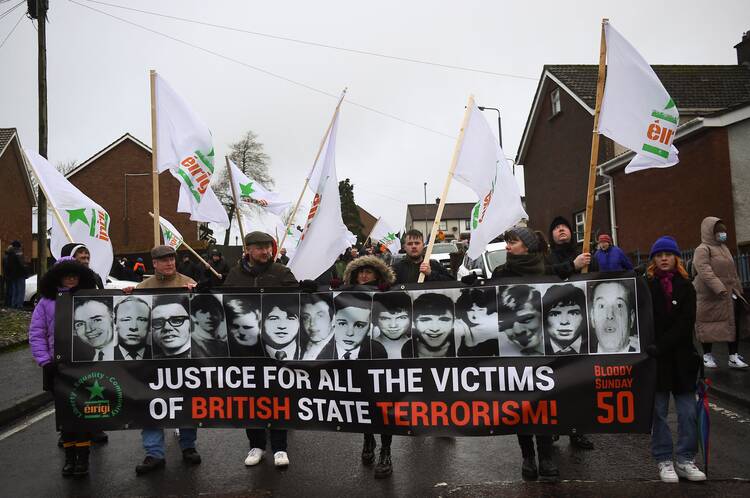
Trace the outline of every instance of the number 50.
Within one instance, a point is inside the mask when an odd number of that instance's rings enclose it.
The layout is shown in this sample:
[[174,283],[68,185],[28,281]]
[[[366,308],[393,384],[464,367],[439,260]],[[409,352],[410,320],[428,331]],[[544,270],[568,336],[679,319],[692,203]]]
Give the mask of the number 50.
[[[607,424],[614,422],[616,417],[617,422],[622,423],[632,423],[634,420],[634,401],[632,391],[619,391],[615,393],[608,391],[597,392],[597,405],[599,409],[604,411],[604,415],[598,415],[596,420],[600,423]],[[613,403],[612,397],[615,398]]]

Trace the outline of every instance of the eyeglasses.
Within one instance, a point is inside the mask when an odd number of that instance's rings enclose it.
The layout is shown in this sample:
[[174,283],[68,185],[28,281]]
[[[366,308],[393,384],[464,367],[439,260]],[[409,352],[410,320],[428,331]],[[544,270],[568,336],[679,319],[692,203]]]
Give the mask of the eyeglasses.
[[182,326],[185,322],[189,320],[189,316],[183,315],[185,316],[175,316],[168,318],[160,318],[152,319],[151,323],[153,330],[160,330],[164,328],[167,322],[173,328]]

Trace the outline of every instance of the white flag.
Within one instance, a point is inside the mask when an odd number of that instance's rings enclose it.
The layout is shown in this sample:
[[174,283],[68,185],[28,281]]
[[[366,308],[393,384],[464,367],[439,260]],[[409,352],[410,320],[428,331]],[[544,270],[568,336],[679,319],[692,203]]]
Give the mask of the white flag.
[[282,201],[280,194],[268,190],[255,180],[246,176],[234,162],[229,159],[229,167],[232,168],[232,177],[234,184],[234,190],[238,197],[239,203],[254,204],[276,215],[280,215],[291,206],[291,202]]
[[214,171],[214,151],[210,130],[190,107],[169,85],[164,79],[157,75],[155,83],[156,87],[156,123],[157,143],[156,152],[157,168],[160,173],[167,170],[181,183],[178,205],[178,212],[190,213],[192,221],[213,222],[225,227],[230,226],[226,212],[210,186],[210,182]]
[[607,73],[605,87],[599,117],[599,132],[635,152],[636,156],[627,166],[625,172],[629,173],[642,169],[671,167],[679,162],[677,150],[672,144],[679,121],[679,113],[673,101],[651,67],[628,41],[607,22],[604,27],[605,31],[607,55]]
[[[90,268],[98,274],[104,282],[109,275],[113,261],[113,250],[109,235],[110,216],[106,211],[72,184],[44,158],[31,149],[25,149],[26,154],[39,181],[46,191],[50,205],[56,208],[74,242],[84,244],[90,251]],[[70,242],[56,218],[53,217],[50,246],[54,257],[59,259],[63,246]]]
[[335,146],[338,117],[337,113],[323,149],[323,154],[318,185],[310,185],[314,189],[315,195],[300,242],[297,247],[297,251],[288,265],[296,277],[301,280],[308,279],[315,279],[332,266],[339,255],[350,246],[348,238],[348,230],[342,220],[341,208],[335,162]]
[[[283,222],[282,218],[273,213],[266,211],[261,211],[259,215],[248,216],[243,214],[243,226],[248,233],[252,231],[261,231],[270,235],[276,239],[277,245],[281,242],[287,225]],[[287,232],[287,236],[283,246],[287,249],[287,257],[291,258],[295,254],[300,234],[293,225]]]
[[183,236],[180,233],[171,223],[164,218],[160,216],[159,219],[161,229],[164,242],[164,244],[170,246],[176,250],[183,244],[184,240]]
[[389,249],[392,254],[397,254],[401,248],[400,240],[396,231],[391,228],[382,218],[379,217],[371,232],[370,237],[371,241],[384,245]]
[[466,127],[454,174],[454,178],[472,189],[480,199],[472,210],[470,246],[467,253],[470,258],[475,259],[481,255],[487,244],[517,223],[521,218],[529,218],[523,207],[518,186],[502,150],[497,141],[494,133],[472,99],[469,118]]

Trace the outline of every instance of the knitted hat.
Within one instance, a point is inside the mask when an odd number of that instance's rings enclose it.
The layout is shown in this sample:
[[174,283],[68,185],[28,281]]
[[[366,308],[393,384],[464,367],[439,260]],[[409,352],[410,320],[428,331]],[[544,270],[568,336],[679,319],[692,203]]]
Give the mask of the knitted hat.
[[534,231],[527,227],[522,227],[518,226],[512,228],[505,233],[517,237],[527,248],[531,252],[537,252],[539,249],[538,239]]
[[89,251],[87,247],[83,243],[71,243],[65,244],[61,250],[61,257],[67,257],[65,256],[75,257],[75,254],[80,250],[84,250]]
[[649,259],[653,258],[654,255],[660,252],[664,252],[671,253],[677,256],[681,256],[681,253],[676,241],[673,237],[669,236],[662,236],[656,240],[651,249],[649,255]]
[[559,216],[553,219],[550,225],[548,234],[549,236],[550,244],[553,240],[552,233],[555,228],[559,225],[564,225],[573,233],[573,228],[568,220],[565,217]]
[[608,234],[604,233],[599,235],[598,240],[599,243],[603,243],[605,242],[610,244],[611,246],[612,242],[612,238]]

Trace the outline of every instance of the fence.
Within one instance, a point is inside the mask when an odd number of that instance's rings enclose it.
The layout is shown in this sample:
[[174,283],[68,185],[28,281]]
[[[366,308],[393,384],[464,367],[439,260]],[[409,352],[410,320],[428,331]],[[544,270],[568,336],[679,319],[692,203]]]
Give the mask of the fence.
[[[733,258],[737,269],[738,275],[742,284],[743,288],[750,288],[750,254],[741,254]],[[636,266],[643,264],[647,264],[648,260],[648,252],[642,253],[638,250],[637,250],[629,255],[634,262]],[[691,249],[682,251],[682,259],[685,263],[687,269],[690,273],[694,253],[694,249]]]

